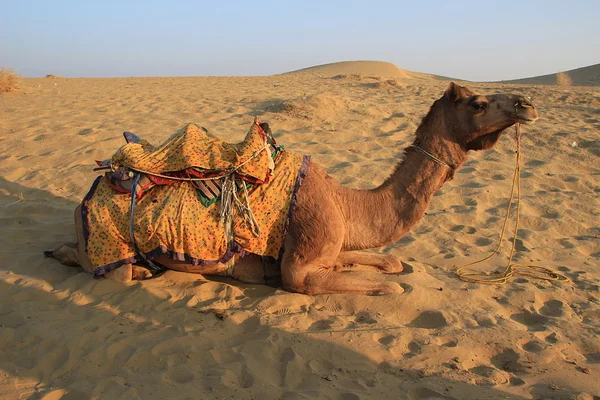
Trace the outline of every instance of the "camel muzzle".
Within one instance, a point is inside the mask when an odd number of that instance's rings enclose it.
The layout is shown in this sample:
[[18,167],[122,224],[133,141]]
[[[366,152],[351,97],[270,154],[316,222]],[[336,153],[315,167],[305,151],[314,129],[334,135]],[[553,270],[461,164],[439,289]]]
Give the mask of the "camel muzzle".
[[524,96],[515,96],[514,103],[516,122],[530,124],[536,121],[539,117],[537,111],[535,107],[530,99]]

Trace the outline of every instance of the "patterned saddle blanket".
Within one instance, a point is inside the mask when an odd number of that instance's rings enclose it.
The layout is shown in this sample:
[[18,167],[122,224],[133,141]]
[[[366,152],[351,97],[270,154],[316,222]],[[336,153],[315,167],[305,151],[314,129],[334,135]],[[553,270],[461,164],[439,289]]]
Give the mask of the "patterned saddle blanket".
[[[309,157],[287,152],[275,143],[267,124],[260,124],[255,120],[244,140],[236,144],[227,143],[211,135],[203,128],[190,124],[179,130],[160,146],[155,147],[131,133],[124,134],[128,143],[118,149],[111,159],[100,162],[98,170],[111,169],[105,175],[97,178],[81,204],[87,253],[97,277],[124,264],[139,261],[141,257],[151,260],[159,255],[168,254],[171,258],[197,265],[205,265],[229,261],[234,255],[251,253],[266,257],[271,263],[279,258],[289,219],[293,211],[294,195],[301,184],[309,164]],[[222,186],[227,179],[235,184],[234,192],[243,192],[259,230],[260,236],[246,223],[242,207],[232,207],[231,237],[226,237],[221,216]]]

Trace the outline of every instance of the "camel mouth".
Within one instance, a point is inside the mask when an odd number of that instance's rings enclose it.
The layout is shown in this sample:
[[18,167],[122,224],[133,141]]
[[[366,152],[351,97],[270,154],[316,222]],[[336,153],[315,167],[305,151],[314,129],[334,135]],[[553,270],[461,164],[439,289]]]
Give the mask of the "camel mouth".
[[516,117],[516,121],[517,123],[521,123],[529,125],[534,123],[539,118],[533,118],[521,116]]

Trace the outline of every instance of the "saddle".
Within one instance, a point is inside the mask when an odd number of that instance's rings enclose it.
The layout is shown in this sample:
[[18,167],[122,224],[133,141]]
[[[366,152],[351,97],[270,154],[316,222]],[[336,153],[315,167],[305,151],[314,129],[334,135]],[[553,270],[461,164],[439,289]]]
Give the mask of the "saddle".
[[255,120],[241,143],[231,144],[210,135],[205,129],[190,123],[175,133],[160,146],[152,146],[149,142],[130,132],[124,132],[126,142],[109,160],[97,161],[97,170],[105,173],[96,179],[82,203],[81,209],[86,251],[96,276],[100,276],[124,264],[141,261],[149,262],[160,255],[199,266],[233,262],[235,255],[255,254],[272,263],[280,258],[288,224],[293,213],[296,193],[302,183],[311,158],[286,151],[274,141],[269,125]]
[[274,160],[282,147],[278,146],[267,123],[261,123],[255,118],[253,125],[242,142],[234,144],[229,143],[213,136],[205,128],[190,123],[178,131],[158,147],[152,146],[149,142],[130,132],[123,132],[127,144],[121,147],[110,160],[96,161],[98,165],[97,171],[107,170],[105,177],[110,186],[121,193],[132,193],[134,178],[138,174],[135,191],[137,197],[141,198],[148,190],[157,185],[166,185],[185,180],[190,182],[199,190],[202,203],[208,207],[221,197],[225,178],[233,172],[238,179],[234,181],[238,190],[253,184],[261,184],[269,182],[274,168]]

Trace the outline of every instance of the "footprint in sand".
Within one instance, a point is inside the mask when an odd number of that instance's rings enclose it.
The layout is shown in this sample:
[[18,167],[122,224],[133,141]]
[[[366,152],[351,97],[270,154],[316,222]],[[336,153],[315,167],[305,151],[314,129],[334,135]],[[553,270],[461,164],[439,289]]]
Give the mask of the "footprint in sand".
[[470,369],[469,372],[479,375],[475,379],[475,383],[480,386],[489,386],[504,385],[508,383],[510,378],[506,372],[501,371],[493,367],[485,365],[481,365]]
[[408,344],[408,348],[409,352],[405,354],[404,353],[404,358],[408,359],[414,357],[422,352],[422,345],[417,342],[413,341]]
[[547,329],[545,325],[549,320],[546,316],[528,311],[524,311],[523,313],[514,314],[510,316],[511,319],[527,327],[529,331],[543,331]]
[[431,310],[423,312],[410,323],[409,326],[418,328],[431,329],[436,329],[441,328],[448,325],[447,321],[445,317],[442,312]]
[[545,346],[539,342],[535,341],[530,341],[522,345],[523,350],[527,351],[528,352],[537,353],[542,352],[545,348]]
[[513,386],[521,386],[525,384],[526,382],[522,379],[515,377],[511,377],[509,381],[510,385]]
[[505,350],[498,354],[490,358],[490,360],[495,367],[501,370],[509,372],[524,372],[526,368],[519,362],[520,356],[513,349],[507,348]]
[[308,329],[310,331],[319,331],[324,330],[331,329],[332,325],[334,321],[331,319],[323,319],[325,320],[320,320],[313,323]]
[[397,339],[396,336],[392,335],[387,335],[378,339],[378,342],[384,346],[388,346],[394,342]]
[[455,347],[458,345],[458,341],[456,338],[445,336],[438,336],[434,338],[432,338],[432,342],[440,346],[446,347],[450,348]]
[[544,303],[544,306],[540,309],[540,313],[547,316],[556,317],[560,317],[564,315],[564,303],[559,300],[551,300]]
[[545,341],[551,344],[555,344],[559,341],[555,332],[552,333],[544,338]]
[[357,314],[355,318],[355,322],[361,324],[374,324],[378,321],[372,317],[370,313],[366,312],[361,312]]

